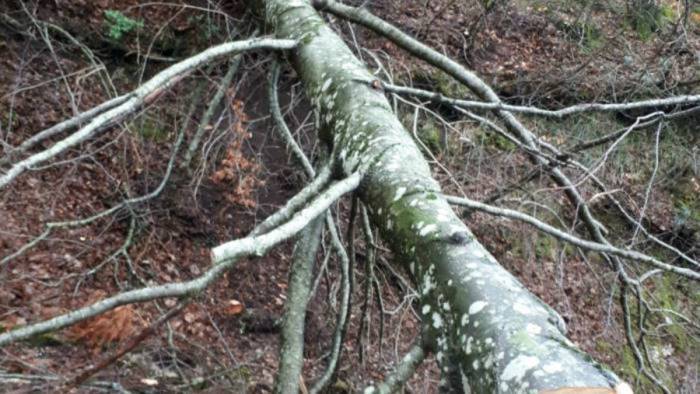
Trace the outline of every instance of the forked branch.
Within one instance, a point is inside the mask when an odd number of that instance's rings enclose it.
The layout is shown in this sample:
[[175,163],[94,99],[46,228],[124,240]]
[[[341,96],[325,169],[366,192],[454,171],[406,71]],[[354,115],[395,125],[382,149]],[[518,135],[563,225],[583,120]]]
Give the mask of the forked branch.
[[[129,94],[129,98],[122,103],[102,113],[96,112],[96,116],[86,125],[67,137],[45,150],[34,154],[12,165],[8,171],[0,177],[0,189],[4,188],[9,183],[26,170],[51,159],[72,147],[92,137],[107,126],[119,121],[140,108],[144,105],[153,101],[164,91],[176,83],[188,73],[204,64],[225,56],[255,49],[270,49],[281,50],[292,49],[297,45],[295,40],[280,40],[263,38],[231,42],[212,47],[196,55],[175,64],[157,74],[148,81]],[[82,120],[87,121],[85,116]]]
[[144,302],[164,298],[189,296],[197,293],[208,287],[226,271],[232,267],[239,258],[247,256],[262,256],[271,248],[301,231],[309,222],[323,213],[339,198],[357,187],[361,179],[360,173],[355,173],[331,185],[287,222],[262,235],[243,238],[220,245],[212,250],[212,267],[199,277],[185,282],[171,283],[123,292],[90,305],[39,323],[31,324],[0,335],[0,346],[36,335],[64,328],[123,305]]

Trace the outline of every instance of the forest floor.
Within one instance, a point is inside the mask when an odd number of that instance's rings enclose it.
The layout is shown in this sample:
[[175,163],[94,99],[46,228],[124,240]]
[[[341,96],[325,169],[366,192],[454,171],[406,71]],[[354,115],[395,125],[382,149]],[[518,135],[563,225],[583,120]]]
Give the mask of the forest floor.
[[[56,230],[30,250],[0,266],[0,331],[42,320],[126,289],[193,278],[208,268],[210,247],[245,234],[303,186],[305,180],[272,130],[267,112],[266,71],[269,57],[247,54],[219,110],[221,123],[210,124],[211,134],[200,153],[202,165],[176,169],[162,193],[146,203],[85,226]],[[386,0],[367,3],[374,12],[475,70],[510,102],[555,107],[585,101],[606,101],[700,92],[700,9],[692,9],[683,35],[672,25],[681,10],[673,8],[658,32],[639,31],[626,24],[619,1],[585,6],[573,1],[513,1],[486,11],[480,2],[451,1],[411,2]],[[292,241],[261,258],[244,260],[137,348],[97,373],[89,386],[74,388],[62,385],[121,347],[177,302],[173,300],[123,307],[80,325],[0,349],[0,391],[41,392],[61,389],[76,392],[118,391],[119,387],[135,392],[270,392],[277,364],[278,320],[284,306]],[[235,35],[245,36],[252,28],[243,24],[245,2],[228,1],[218,12],[207,12],[207,1],[186,2],[196,7],[126,0],[23,2],[13,0],[0,5],[0,143],[11,146],[73,114],[125,92],[173,62]],[[45,223],[86,218],[129,198],[153,191],[162,179],[197,85],[206,82],[205,97],[213,97],[226,63],[192,74],[131,120],[70,151],[56,163],[21,176],[0,195],[0,259],[10,255],[43,232]],[[464,216],[467,224],[489,251],[533,292],[563,315],[573,342],[628,379],[634,380],[635,363],[625,346],[614,274],[595,256],[578,253],[522,225],[477,214]],[[600,174],[614,189],[626,189],[630,206],[646,206],[645,219],[656,234],[672,240],[687,253],[700,256],[700,137],[695,119],[663,135],[661,165],[651,204],[645,204],[645,193],[654,160],[653,133],[633,138]],[[356,282],[350,324],[334,392],[355,392],[369,380],[381,380],[409,348],[421,325],[414,310],[416,298],[405,275],[390,267],[387,253],[377,266],[384,312],[371,299],[368,330],[358,343],[365,278],[362,264],[355,268]],[[526,157],[506,142],[489,136],[476,125],[457,120],[448,110],[432,108],[462,133],[460,138],[448,136],[440,119],[421,114],[420,138],[444,164],[433,172],[447,191],[481,200],[527,174],[531,168]],[[350,40],[354,37],[369,52],[357,51],[371,67],[396,80],[464,97],[465,90],[371,33],[330,20]],[[335,324],[338,271],[329,268],[308,308],[304,377],[317,377],[324,370]],[[679,392],[698,392],[698,338],[684,326],[650,348],[664,379]],[[552,141],[577,143],[611,131],[628,121],[619,117],[592,116],[557,124],[527,119],[528,124]],[[299,85],[287,78],[280,88],[285,105],[302,102],[284,113],[306,148],[318,151]],[[651,281],[661,305],[698,317],[698,290],[682,281]],[[572,212],[544,178],[509,196],[516,203],[528,195],[570,222]],[[429,358],[409,384],[409,392],[433,393],[439,378],[434,360]],[[628,240],[634,230],[619,223],[605,206],[599,206],[617,240]],[[410,129],[414,107],[402,104],[396,108]],[[185,135],[188,142],[205,107],[201,105]],[[349,202],[342,201],[336,212],[347,220]],[[581,161],[594,160],[596,152],[590,152]],[[583,189],[588,198],[596,191]]]

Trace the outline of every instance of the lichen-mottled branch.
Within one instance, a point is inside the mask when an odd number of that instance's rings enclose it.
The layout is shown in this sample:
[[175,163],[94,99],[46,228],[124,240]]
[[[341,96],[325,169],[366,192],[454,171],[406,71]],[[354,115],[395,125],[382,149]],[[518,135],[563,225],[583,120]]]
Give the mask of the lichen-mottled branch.
[[479,244],[449,206],[420,151],[394,114],[382,91],[363,83],[373,77],[338,36],[330,30],[307,1],[266,0],[265,19],[278,37],[298,40],[300,44],[290,59],[320,117],[321,123],[320,137],[333,147],[345,172],[352,172],[359,168],[366,174],[357,192],[388,245],[413,276],[420,292],[423,323],[433,334],[426,339],[434,350],[441,368],[449,366],[447,360],[455,361],[472,392],[517,392],[566,387],[612,387],[621,382],[614,375],[602,369],[565,338],[561,317],[530,293]]
[[323,213],[344,194],[357,188],[362,177],[358,172],[331,185],[323,191],[303,209],[298,212],[288,221],[261,235],[247,237],[222,244],[212,250],[212,267],[203,274],[194,279],[183,282],[166,284],[127,291],[45,321],[28,325],[0,334],[0,346],[37,335],[64,328],[123,305],[143,302],[164,298],[189,296],[205,289],[235,264],[238,259],[244,256],[260,256],[279,243],[296,235],[314,219]]
[[[256,49],[269,49],[284,50],[293,48],[298,44],[293,40],[278,40],[266,38],[231,42],[212,47],[196,55],[179,62],[160,72],[128,95],[128,99],[116,98],[108,105],[101,106],[104,112],[96,111],[88,111],[89,115],[94,116],[86,125],[67,137],[57,142],[49,148],[34,154],[12,165],[0,178],[0,190],[14,179],[28,169],[45,162],[51,159],[72,147],[90,138],[99,131],[104,130],[106,126],[115,122],[134,112],[144,104],[153,101],[161,92],[174,84],[187,73],[207,63],[219,58],[244,51]],[[83,122],[89,120],[88,116],[83,116],[78,119]]]

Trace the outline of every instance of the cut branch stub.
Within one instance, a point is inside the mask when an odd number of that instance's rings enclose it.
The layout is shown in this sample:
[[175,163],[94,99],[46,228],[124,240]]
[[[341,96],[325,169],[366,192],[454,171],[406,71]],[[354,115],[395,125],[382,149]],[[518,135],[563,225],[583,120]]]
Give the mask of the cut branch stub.
[[346,174],[361,169],[364,175],[359,195],[369,209],[373,221],[398,257],[412,273],[422,295],[421,311],[424,323],[436,331],[432,347],[437,351],[438,361],[447,353],[457,355],[462,375],[471,392],[525,392],[568,387],[594,387],[611,388],[621,382],[615,375],[603,370],[565,338],[560,317],[528,291],[493,258],[473,237],[442,196],[421,153],[393,113],[383,94],[362,82],[373,78],[339,37],[328,28],[307,1],[266,0],[265,5],[266,19],[278,37],[295,39],[301,42],[291,59],[322,119],[322,138],[333,144]]

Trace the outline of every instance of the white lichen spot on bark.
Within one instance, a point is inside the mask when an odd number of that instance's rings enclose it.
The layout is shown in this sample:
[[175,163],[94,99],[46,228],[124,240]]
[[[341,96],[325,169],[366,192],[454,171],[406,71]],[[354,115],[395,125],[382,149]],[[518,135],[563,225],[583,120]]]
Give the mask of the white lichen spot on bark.
[[472,353],[472,346],[474,341],[474,337],[470,336],[469,338],[468,336],[467,342],[465,348],[465,352],[468,356],[469,355]]
[[431,233],[431,232],[435,232],[437,229],[438,228],[436,224],[432,223],[431,223],[420,229],[419,234],[422,238],[423,237]]
[[516,380],[516,382],[522,380],[528,372],[539,365],[539,358],[532,356],[524,355],[520,355],[508,363],[508,364],[504,369],[500,377],[502,381]]
[[475,248],[472,252],[472,257],[474,257],[480,259],[485,257],[486,255],[484,251],[480,248]]
[[492,368],[494,362],[494,358],[492,354],[490,354],[485,358],[484,363],[484,368],[487,369],[491,369],[491,366]]
[[476,314],[483,310],[488,304],[487,302],[483,301],[477,301],[473,303],[472,303],[469,308],[469,314],[471,315]]
[[407,187],[399,187],[396,191],[393,201],[395,202],[402,198],[407,189],[405,188]]
[[534,335],[538,335],[542,332],[542,328],[538,325],[530,323],[529,322],[526,326],[526,330],[529,334]]
[[321,88],[321,92],[325,92],[331,85],[332,84],[332,80],[333,79],[329,78],[325,80]]
[[513,306],[513,310],[518,313],[520,314],[527,315],[532,315],[533,313],[532,309],[527,305],[524,303],[520,302],[516,302]]
[[439,329],[443,326],[443,322],[442,318],[440,314],[436,312],[435,311],[432,315],[433,326],[435,329]]
[[543,364],[542,370],[547,373],[551,374],[563,371],[564,369],[561,363],[557,362],[550,362],[544,365]]

